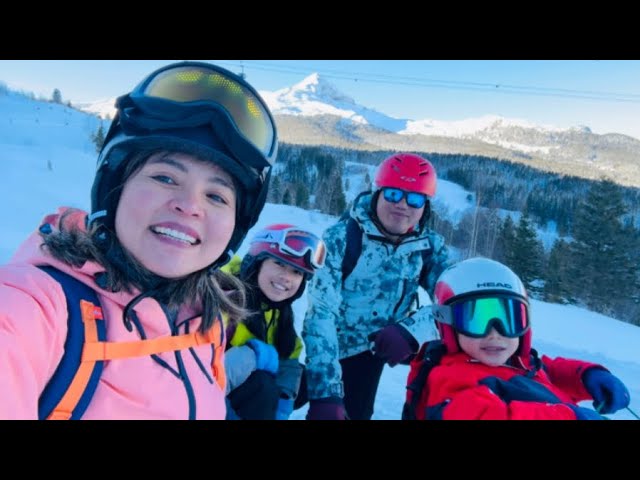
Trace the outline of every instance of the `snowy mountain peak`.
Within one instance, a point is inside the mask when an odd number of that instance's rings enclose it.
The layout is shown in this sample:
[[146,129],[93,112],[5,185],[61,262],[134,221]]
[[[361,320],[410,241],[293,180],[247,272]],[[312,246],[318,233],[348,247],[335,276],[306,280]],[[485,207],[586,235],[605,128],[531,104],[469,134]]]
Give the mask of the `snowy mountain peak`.
[[323,115],[332,115],[340,117],[355,124],[366,124],[394,132],[404,129],[406,124],[406,120],[400,120],[357,104],[354,100],[343,93],[324,77],[317,73],[313,73],[291,87],[286,88],[273,92],[260,92],[261,96],[265,99],[273,114],[278,115],[312,116]]
[[289,89],[289,95],[297,97],[301,99],[323,101],[328,103],[333,102],[339,102],[355,104],[354,100],[341,92],[332,84],[318,73],[313,73],[305,78],[300,82],[296,84]]

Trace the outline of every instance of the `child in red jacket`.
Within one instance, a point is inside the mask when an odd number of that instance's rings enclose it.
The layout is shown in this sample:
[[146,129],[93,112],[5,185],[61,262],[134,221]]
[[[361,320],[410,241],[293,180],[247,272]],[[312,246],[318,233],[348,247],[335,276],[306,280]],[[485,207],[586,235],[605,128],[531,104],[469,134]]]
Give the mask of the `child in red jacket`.
[[[489,420],[510,419],[550,419],[582,420],[603,419],[599,413],[612,413],[629,405],[630,395],[624,384],[600,365],[572,359],[541,357],[531,347],[532,336],[528,298],[525,288],[516,274],[501,263],[486,258],[474,258],[459,263],[445,270],[436,282],[434,314],[446,353],[429,374],[416,413],[417,418],[436,419],[485,419]],[[578,406],[578,402],[592,398],[595,410]]]

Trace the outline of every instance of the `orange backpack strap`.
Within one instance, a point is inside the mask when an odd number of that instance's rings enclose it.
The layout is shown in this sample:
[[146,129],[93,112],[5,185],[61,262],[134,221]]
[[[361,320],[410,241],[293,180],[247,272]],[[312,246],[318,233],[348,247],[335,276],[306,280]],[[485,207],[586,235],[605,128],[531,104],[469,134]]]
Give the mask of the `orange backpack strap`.
[[212,329],[217,328],[220,333],[220,341],[215,348],[212,361],[212,373],[222,391],[226,391],[226,373],[225,371],[223,357],[226,345],[225,346],[224,338],[225,334],[222,320],[220,318]]
[[175,336],[171,336],[126,342],[110,342],[102,341],[86,342],[83,350],[82,361],[87,362],[139,357],[167,352],[187,349],[193,347],[209,344],[215,344],[219,343],[219,336],[209,332],[204,335],[198,332]]
[[222,325],[220,321],[216,321],[212,327],[204,334],[197,332],[175,336],[170,336],[126,342],[89,341],[85,342],[81,362],[88,363],[117,359],[141,357],[172,351],[184,350],[193,347],[212,344],[214,348],[212,371],[219,385],[223,388],[226,382],[222,360],[222,352],[224,348],[222,344]]
[[[88,362],[81,360],[80,364],[65,394],[47,418],[49,420],[67,420],[72,418],[73,412],[85,392],[90,381],[96,365],[96,361]],[[101,308],[96,306],[92,303],[85,300],[80,300],[80,307],[81,315],[84,326],[85,338],[85,344],[88,342],[97,342],[99,338],[97,320],[103,321],[103,317]]]
[[98,297],[93,289],[68,274],[50,266],[41,266],[40,268],[60,284],[65,294],[68,314],[67,329],[63,355],[54,373],[40,396],[38,404],[38,419],[79,419],[84,413],[96,389],[103,367],[103,362],[95,362],[84,365],[81,360],[82,350],[85,341],[97,341],[106,339],[106,330]]

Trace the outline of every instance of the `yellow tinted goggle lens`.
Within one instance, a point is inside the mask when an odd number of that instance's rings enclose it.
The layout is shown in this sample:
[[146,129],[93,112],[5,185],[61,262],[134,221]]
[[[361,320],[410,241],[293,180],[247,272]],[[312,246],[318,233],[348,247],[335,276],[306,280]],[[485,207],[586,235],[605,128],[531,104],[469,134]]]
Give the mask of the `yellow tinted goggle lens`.
[[198,67],[182,67],[164,71],[158,74],[146,87],[144,91],[145,95],[183,103],[209,101],[217,103],[227,111],[238,129],[248,140],[266,156],[270,155],[274,140],[274,126],[261,101],[251,91],[231,78],[216,71]]

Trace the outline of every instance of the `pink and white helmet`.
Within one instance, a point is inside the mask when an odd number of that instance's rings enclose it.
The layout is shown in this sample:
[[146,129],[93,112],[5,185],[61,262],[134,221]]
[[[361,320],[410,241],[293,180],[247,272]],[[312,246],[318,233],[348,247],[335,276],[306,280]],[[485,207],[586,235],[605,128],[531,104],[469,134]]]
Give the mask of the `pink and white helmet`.
[[306,274],[309,278],[314,274],[316,269],[323,267],[326,256],[326,250],[323,240],[313,233],[290,224],[275,224],[266,227],[255,234],[251,240],[248,255],[257,261],[267,256],[286,263]]

